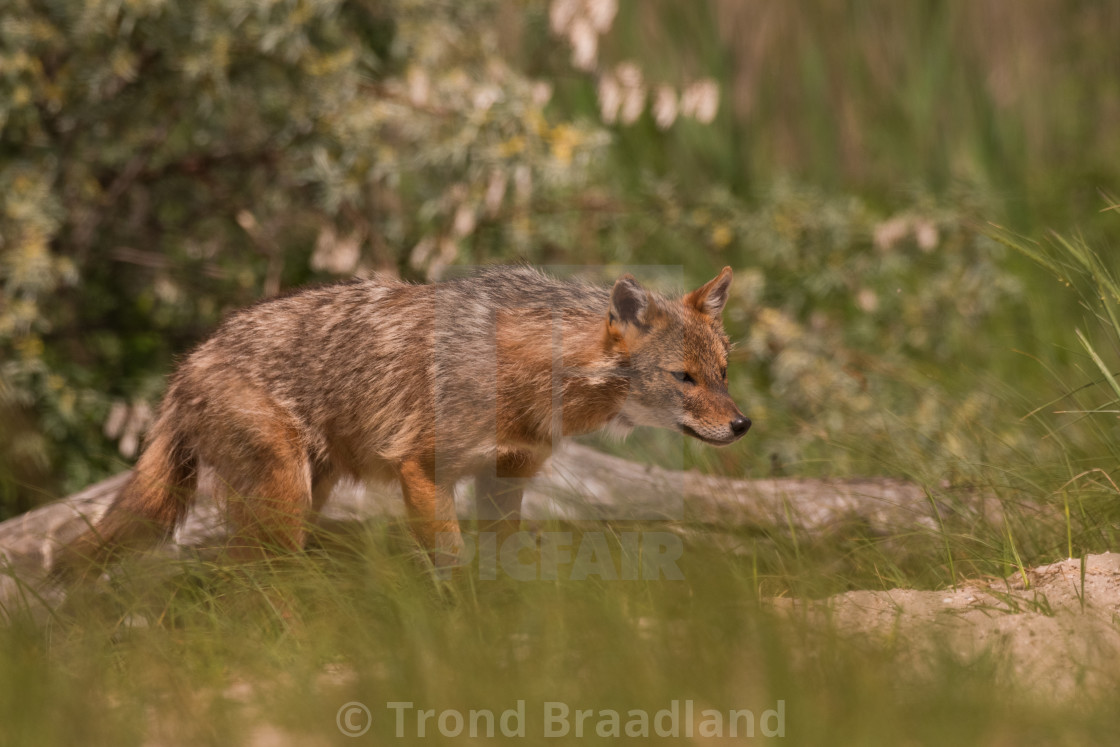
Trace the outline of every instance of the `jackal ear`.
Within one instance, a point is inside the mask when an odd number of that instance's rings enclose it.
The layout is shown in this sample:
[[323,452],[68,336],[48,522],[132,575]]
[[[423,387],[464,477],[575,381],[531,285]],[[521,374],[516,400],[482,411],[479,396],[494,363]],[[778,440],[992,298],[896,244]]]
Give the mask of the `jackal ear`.
[[722,269],[719,275],[701,287],[684,296],[683,300],[685,304],[689,305],[715,319],[720,319],[723,310],[728,300],[730,283],[732,279],[732,268],[728,266]]
[[647,292],[636,280],[632,275],[627,274],[620,277],[616,282],[611,291],[608,319],[608,324],[630,324],[640,326],[645,326],[649,299]]

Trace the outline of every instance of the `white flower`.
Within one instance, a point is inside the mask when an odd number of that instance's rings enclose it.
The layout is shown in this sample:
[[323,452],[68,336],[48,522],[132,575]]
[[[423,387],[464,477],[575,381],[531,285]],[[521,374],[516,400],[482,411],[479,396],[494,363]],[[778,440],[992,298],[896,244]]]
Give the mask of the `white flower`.
[[549,10],[550,27],[553,33],[557,35],[561,35],[565,33],[571,24],[577,13],[580,4],[579,0],[552,0]]
[[327,225],[320,230],[310,261],[311,268],[317,271],[324,271],[340,275],[350,274],[356,269],[361,257],[361,236],[355,233],[344,237],[338,235],[333,226]]
[[714,120],[719,108],[720,95],[718,83],[710,78],[694,82],[687,87],[681,95],[680,110],[682,115],[693,118],[702,123],[707,124]]
[[598,82],[597,91],[601,118],[605,124],[614,124],[617,120],[622,98],[622,90],[616,79],[609,73],[601,75]]
[[551,83],[546,81],[536,81],[532,84],[531,95],[533,103],[539,107],[545,106],[551,98],[553,93],[553,88]]
[[501,90],[497,86],[491,85],[484,85],[475,90],[473,97],[473,104],[476,110],[483,112],[487,111],[502,98]]
[[621,85],[628,88],[637,87],[641,87],[643,82],[643,76],[640,68],[635,62],[627,61],[617,65],[615,69],[615,74]]
[[663,130],[668,129],[674,122],[678,114],[678,102],[675,90],[671,86],[658,86],[652,107],[652,112],[657,126]]
[[472,206],[465,203],[459,206],[455,213],[452,224],[452,233],[457,237],[463,237],[467,236],[473,232],[476,225],[476,219],[475,212]]
[[879,308],[879,300],[877,294],[872,290],[868,288],[863,288],[859,290],[856,298],[857,306],[863,311],[867,313],[873,313]]
[[939,234],[936,226],[933,221],[926,219],[922,219],[915,222],[914,228],[915,238],[920,249],[927,253],[933,250],[939,242]]
[[625,62],[618,65],[615,69],[615,75],[621,87],[621,103],[619,113],[619,121],[625,125],[629,125],[637,121],[645,107],[646,95],[641,69],[634,62]]
[[508,179],[506,172],[500,169],[496,169],[491,172],[489,181],[487,185],[483,201],[485,207],[486,215],[493,217],[499,214],[506,191]]
[[597,61],[598,43],[598,36],[590,22],[584,18],[577,18],[571,25],[568,32],[568,38],[572,48],[571,64],[577,69],[588,71],[593,70]]
[[418,269],[422,268],[427,262],[436,248],[436,242],[431,236],[425,236],[414,246],[410,254],[410,263],[413,268]]
[[418,67],[414,66],[408,70],[407,79],[408,96],[411,103],[416,106],[424,106],[428,102],[430,94],[430,81],[427,72]]
[[637,121],[645,107],[645,91],[641,88],[627,88],[625,91],[622,104],[619,115],[620,122],[625,125],[630,125]]
[[874,242],[877,248],[883,251],[889,250],[899,241],[904,238],[909,229],[909,220],[902,216],[896,216],[876,226],[874,233]]
[[600,35],[605,34],[609,30],[618,11],[618,5],[617,0],[587,0],[586,5],[587,15],[593,27]]

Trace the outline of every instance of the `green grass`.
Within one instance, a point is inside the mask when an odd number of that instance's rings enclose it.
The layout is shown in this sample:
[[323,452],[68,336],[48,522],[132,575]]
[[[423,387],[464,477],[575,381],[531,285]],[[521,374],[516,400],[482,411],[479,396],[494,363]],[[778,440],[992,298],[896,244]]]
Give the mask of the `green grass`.
[[[1116,725],[1106,694],[1085,693],[1076,704],[1045,702],[1006,675],[1009,664],[997,650],[966,659],[934,641],[932,658],[915,664],[906,639],[864,640],[842,635],[826,620],[777,609],[759,600],[772,594],[836,588],[838,576],[871,588],[917,577],[891,564],[891,551],[835,542],[796,550],[772,537],[740,537],[738,552],[702,533],[691,536],[680,564],[684,581],[511,581],[481,582],[468,574],[439,585],[431,582],[399,543],[375,528],[337,547],[273,566],[245,569],[153,561],[125,566],[111,587],[76,598],[45,626],[18,620],[0,631],[0,715],[8,744],[240,744],[279,729],[295,743],[347,743],[336,724],[337,710],[353,700],[367,705],[375,718],[364,743],[396,743],[393,702],[413,702],[416,709],[502,711],[524,705],[525,744],[542,744],[545,702],[598,711],[645,710],[651,717],[674,701],[693,701],[696,709],[751,709],[756,718],[784,700],[786,741],[795,744],[1103,744]],[[419,740],[411,712],[401,743],[449,743],[432,720],[428,738]],[[584,741],[592,745],[613,743],[594,734],[595,718]],[[868,578],[879,564],[887,564],[880,584]]]

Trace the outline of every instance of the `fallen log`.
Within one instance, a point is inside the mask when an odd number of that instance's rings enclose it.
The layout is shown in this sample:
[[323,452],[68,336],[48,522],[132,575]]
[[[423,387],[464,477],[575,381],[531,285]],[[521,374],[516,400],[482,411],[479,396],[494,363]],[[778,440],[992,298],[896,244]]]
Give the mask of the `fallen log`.
[[[970,496],[967,500],[937,501],[920,486],[897,478],[823,479],[794,478],[734,479],[637,463],[570,442],[557,451],[546,469],[531,481],[525,495],[524,516],[530,523],[553,519],[564,521],[634,520],[723,527],[786,527],[813,534],[844,523],[857,523],[873,534],[905,533],[917,529],[936,530],[940,516],[965,510],[991,517],[998,509],[995,499]],[[125,471],[75,494],[0,523],[0,561],[14,574],[34,578],[50,567],[54,554],[98,519],[131,474]],[[334,491],[321,518],[332,523],[403,517],[403,502],[396,487],[343,482]],[[214,503],[202,497],[167,549],[221,544],[226,528]],[[461,516],[470,516],[469,488],[461,485],[456,499]],[[204,497],[208,492],[204,474],[200,491]]]

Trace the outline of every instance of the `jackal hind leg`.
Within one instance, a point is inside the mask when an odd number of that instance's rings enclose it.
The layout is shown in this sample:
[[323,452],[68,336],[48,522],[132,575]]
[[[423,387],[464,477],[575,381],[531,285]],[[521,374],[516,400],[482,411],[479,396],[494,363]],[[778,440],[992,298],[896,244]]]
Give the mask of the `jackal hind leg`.
[[407,460],[398,465],[397,469],[406,505],[410,530],[415,540],[427,553],[438,572],[458,565],[463,544],[455,509],[453,486],[436,480],[434,467],[419,461]]
[[231,532],[227,547],[230,557],[239,561],[252,561],[303,549],[306,537],[306,525],[312,505],[311,468],[308,456],[302,447],[295,428],[278,419],[264,423],[259,423],[251,438],[246,440],[235,453],[218,465],[219,478],[225,483],[226,503]]
[[313,463],[311,474],[311,505],[307,517],[308,535],[306,539],[309,547],[341,547],[350,547],[347,538],[353,538],[353,522],[327,518],[322,515],[323,508],[331,496],[335,487],[343,477],[343,473],[331,465],[317,464]]
[[325,468],[314,469],[311,483],[312,499],[311,505],[312,513],[317,515],[323,508],[342,476],[340,472],[332,467],[323,467]]

